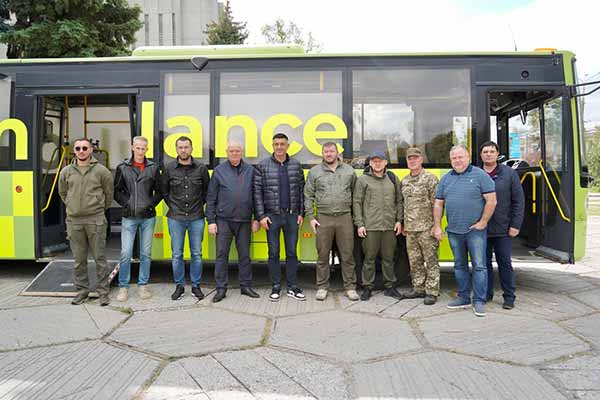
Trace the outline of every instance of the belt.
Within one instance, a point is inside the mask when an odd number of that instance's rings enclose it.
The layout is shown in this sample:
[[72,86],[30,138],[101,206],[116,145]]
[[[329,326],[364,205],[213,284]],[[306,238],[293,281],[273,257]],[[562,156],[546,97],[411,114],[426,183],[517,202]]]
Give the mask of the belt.
[[279,210],[281,214],[291,214],[294,212],[292,212],[293,210],[289,208],[280,208]]

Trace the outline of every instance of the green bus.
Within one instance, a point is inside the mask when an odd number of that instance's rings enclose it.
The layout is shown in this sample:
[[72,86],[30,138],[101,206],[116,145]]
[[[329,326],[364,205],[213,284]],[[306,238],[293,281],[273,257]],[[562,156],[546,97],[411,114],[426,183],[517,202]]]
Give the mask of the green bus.
[[[400,177],[407,174],[405,152],[410,145],[423,149],[426,168],[439,176],[450,170],[448,153],[453,144],[464,143],[471,149],[473,163],[478,164],[478,146],[489,138],[498,142],[505,162],[518,170],[526,195],[526,216],[519,239],[515,241],[515,257],[541,256],[569,264],[584,256],[586,236],[586,199],[589,182],[582,123],[577,97],[574,53],[549,49],[531,52],[487,53],[361,54],[305,54],[302,48],[287,45],[263,47],[232,46],[139,48],[130,57],[70,59],[0,60],[0,259],[45,261],[69,255],[65,231],[65,209],[57,194],[57,174],[72,158],[70,140],[85,136],[94,141],[96,157],[114,172],[119,162],[130,156],[130,138],[140,134],[150,141],[149,157],[163,164],[176,157],[174,141],[183,134],[193,139],[195,158],[211,168],[224,160],[226,140],[235,138],[245,143],[245,160],[253,164],[270,155],[273,132],[285,132],[291,139],[290,153],[308,169],[320,160],[322,142],[336,141],[345,160],[361,174],[366,156],[374,149],[386,149],[392,170]],[[152,257],[156,260],[171,259],[165,204],[158,205]],[[107,250],[109,258],[118,259],[120,210],[115,202],[108,213],[111,229]],[[309,262],[317,259],[313,235],[307,223],[300,230],[299,259]],[[267,260],[267,243],[264,230],[253,235],[251,253],[254,261]],[[203,243],[203,259],[215,260],[214,241],[208,235]],[[440,260],[452,259],[447,241],[440,248]]]

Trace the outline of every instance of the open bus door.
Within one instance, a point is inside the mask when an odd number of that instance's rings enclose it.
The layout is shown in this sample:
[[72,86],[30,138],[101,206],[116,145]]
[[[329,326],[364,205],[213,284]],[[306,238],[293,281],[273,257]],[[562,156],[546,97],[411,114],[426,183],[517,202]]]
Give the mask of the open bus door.
[[68,145],[65,141],[65,132],[67,120],[65,103],[49,97],[36,96],[37,115],[34,134],[38,142],[36,148],[38,152],[39,166],[36,182],[38,186],[38,204],[40,216],[39,225],[41,253],[44,257],[67,249],[68,245],[66,236],[65,213],[65,208],[58,194],[58,176],[69,161],[70,150]]
[[490,125],[490,138],[498,143],[505,163],[517,170],[525,193],[525,217],[518,240],[514,241],[513,256],[518,259],[530,259],[532,255],[540,256],[563,263],[574,262],[574,194],[573,145],[568,94],[555,88],[538,88],[498,89],[486,89],[487,108],[490,112],[487,121]]

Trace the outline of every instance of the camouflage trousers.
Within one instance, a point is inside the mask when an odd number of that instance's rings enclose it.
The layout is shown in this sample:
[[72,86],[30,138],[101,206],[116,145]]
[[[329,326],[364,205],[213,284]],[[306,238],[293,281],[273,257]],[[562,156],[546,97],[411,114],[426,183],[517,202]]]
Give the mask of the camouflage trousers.
[[424,292],[431,295],[438,296],[440,287],[440,273],[438,261],[438,243],[436,239],[432,237],[429,231],[424,231],[420,232],[407,232],[407,249],[410,265],[413,289],[420,292]]

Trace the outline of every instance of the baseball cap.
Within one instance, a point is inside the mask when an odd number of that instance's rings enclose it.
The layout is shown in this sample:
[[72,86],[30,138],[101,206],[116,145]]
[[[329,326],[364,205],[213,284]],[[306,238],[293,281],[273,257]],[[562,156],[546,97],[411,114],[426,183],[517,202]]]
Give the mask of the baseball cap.
[[383,160],[387,160],[387,158],[384,151],[378,150],[371,152],[370,159],[377,158],[379,158]]
[[407,149],[406,153],[406,157],[418,155],[418,156],[422,156],[422,152],[420,148],[416,147],[411,147]]

